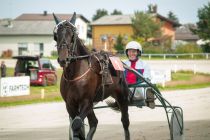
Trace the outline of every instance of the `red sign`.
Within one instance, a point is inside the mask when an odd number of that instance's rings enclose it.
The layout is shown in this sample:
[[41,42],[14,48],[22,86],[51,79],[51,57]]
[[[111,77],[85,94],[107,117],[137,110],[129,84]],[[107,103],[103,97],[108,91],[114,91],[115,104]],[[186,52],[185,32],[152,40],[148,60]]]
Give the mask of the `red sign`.
[[125,70],[121,61],[119,58],[120,57],[109,57],[111,61],[111,62],[113,65],[115,70],[124,71]]

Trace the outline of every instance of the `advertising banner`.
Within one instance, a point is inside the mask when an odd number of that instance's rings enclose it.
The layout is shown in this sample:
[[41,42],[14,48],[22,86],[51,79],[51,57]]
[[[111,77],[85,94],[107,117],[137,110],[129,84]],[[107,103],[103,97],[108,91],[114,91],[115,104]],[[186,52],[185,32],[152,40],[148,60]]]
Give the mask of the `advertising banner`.
[[0,81],[0,97],[16,96],[25,95],[29,95],[30,93],[30,77],[28,76],[21,76],[19,77],[9,77],[1,78]]

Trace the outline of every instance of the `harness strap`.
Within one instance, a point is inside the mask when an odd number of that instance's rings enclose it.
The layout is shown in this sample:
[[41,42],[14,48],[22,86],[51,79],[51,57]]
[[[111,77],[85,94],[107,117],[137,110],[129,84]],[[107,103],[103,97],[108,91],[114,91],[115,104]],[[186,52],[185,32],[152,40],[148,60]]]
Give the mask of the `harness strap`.
[[[106,73],[108,69],[108,66],[104,66],[108,64],[103,64],[102,65],[101,58],[98,58],[98,56],[94,55],[95,59],[96,58],[100,65],[101,71],[98,73],[101,75],[102,79],[102,84],[101,82],[102,90],[102,94],[101,101],[103,101],[105,97],[105,81],[107,77],[106,78],[107,74],[106,76],[107,73]],[[104,62],[106,63],[107,59],[106,57],[106,60]]]
[[79,80],[85,76],[91,69],[89,67],[88,70],[80,76],[75,78],[71,80],[69,80],[63,75],[65,74],[62,75],[66,81],[70,82],[74,82]]

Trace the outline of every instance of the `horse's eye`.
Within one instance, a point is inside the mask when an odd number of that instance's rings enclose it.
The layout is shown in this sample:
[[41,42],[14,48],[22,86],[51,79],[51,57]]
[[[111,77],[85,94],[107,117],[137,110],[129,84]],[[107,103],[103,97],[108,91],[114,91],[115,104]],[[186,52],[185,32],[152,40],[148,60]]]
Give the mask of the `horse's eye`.
[[63,28],[63,25],[61,24],[57,27],[59,28]]

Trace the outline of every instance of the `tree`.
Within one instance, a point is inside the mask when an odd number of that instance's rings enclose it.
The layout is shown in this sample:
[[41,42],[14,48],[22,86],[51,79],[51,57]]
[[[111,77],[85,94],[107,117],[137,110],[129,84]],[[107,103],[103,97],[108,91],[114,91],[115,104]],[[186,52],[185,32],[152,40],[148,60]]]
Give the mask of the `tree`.
[[108,15],[108,11],[104,9],[99,9],[97,10],[95,15],[93,15],[92,20],[93,21],[94,21],[100,18],[101,17],[106,16],[104,15]]
[[168,16],[169,19],[175,22],[179,23],[179,21],[176,15],[171,11],[169,11]]
[[145,42],[147,42],[149,38],[153,38],[154,36],[154,38],[162,36],[161,35],[161,23],[155,22],[155,17],[148,13],[140,12],[138,11],[134,13],[134,17],[132,19],[132,25],[131,25],[133,29],[134,34],[133,37],[135,39],[139,38],[143,38]]
[[195,24],[197,25],[197,29],[191,30],[196,34],[202,39],[207,42],[206,43],[205,45],[204,43],[203,47],[202,45],[204,52],[210,52],[210,3],[209,1],[207,5],[206,6],[205,4],[203,8],[198,9],[198,15],[197,15],[199,19],[199,21]]
[[114,9],[114,11],[110,14],[113,15],[122,15],[122,12],[117,10],[118,9]]
[[124,50],[124,46],[125,46],[124,40],[122,35],[118,35],[116,39],[116,41],[114,47],[118,52],[122,52]]

